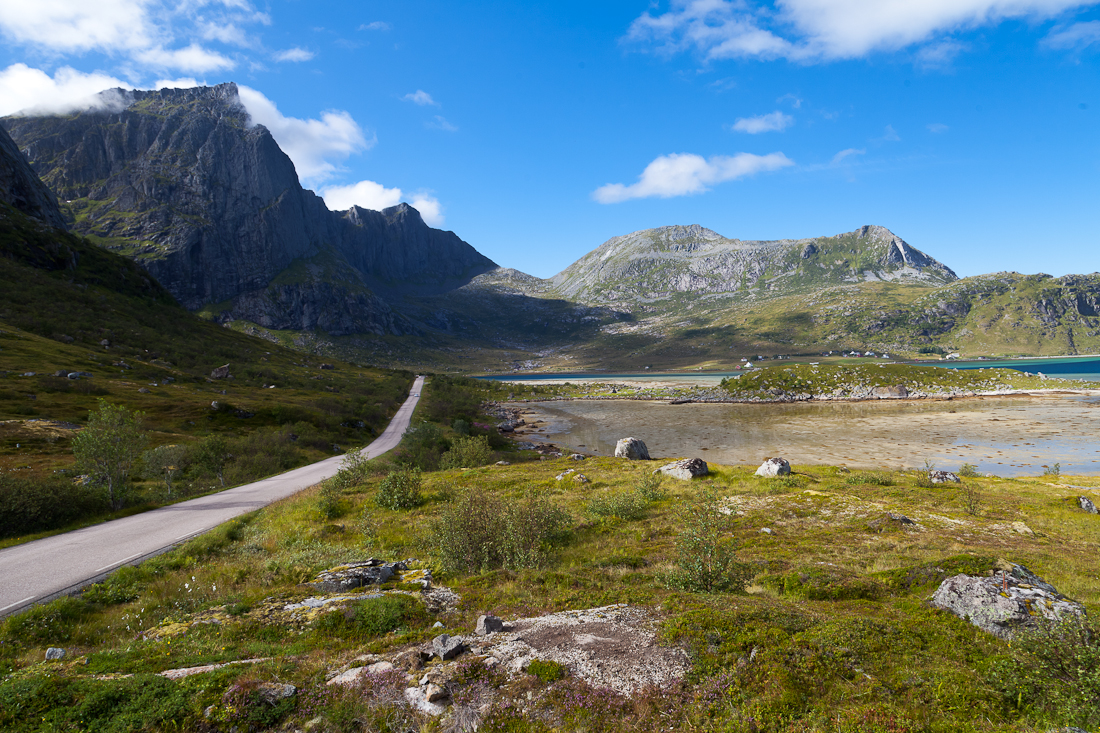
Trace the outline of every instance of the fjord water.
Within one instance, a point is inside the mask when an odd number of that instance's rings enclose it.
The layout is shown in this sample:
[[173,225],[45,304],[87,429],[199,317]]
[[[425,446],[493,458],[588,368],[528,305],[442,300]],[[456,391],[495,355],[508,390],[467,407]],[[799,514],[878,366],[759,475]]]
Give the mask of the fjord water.
[[927,460],[942,469],[957,470],[964,462],[976,465],[979,470],[1002,476],[1036,475],[1058,462],[1063,472],[1073,474],[1100,474],[1100,397],[1067,395],[1060,396],[975,398],[944,401],[876,401],[845,403],[735,404],[672,404],[644,401],[561,401],[526,404],[537,412],[526,420],[541,419],[538,435],[567,449],[610,456],[619,438],[633,436],[645,441],[653,457],[697,456],[721,464],[758,464],[768,457],[781,456],[797,465],[846,465],[853,468],[891,468],[922,467]]

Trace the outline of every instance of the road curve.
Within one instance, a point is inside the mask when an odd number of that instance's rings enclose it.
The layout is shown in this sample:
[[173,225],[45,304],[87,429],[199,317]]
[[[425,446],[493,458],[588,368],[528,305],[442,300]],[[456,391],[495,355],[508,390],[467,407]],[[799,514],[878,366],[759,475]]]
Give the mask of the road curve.
[[[69,593],[98,580],[123,565],[136,564],[233,518],[289,496],[332,476],[339,470],[342,456],[335,456],[316,463],[246,485],[146,512],[0,550],[0,618],[16,613],[28,607]],[[362,451],[372,458],[395,448],[409,425],[424,383],[424,377],[418,375],[407,399],[381,435]]]

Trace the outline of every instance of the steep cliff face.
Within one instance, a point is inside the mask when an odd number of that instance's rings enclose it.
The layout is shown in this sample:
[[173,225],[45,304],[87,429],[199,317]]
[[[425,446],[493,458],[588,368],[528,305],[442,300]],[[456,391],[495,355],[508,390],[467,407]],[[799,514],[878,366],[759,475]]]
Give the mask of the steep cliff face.
[[54,195],[41,181],[31,168],[14,142],[4,130],[0,127],[0,201],[10,205],[20,212],[38,219],[52,226],[65,228],[65,223]]
[[[333,316],[345,326],[371,332],[402,332],[387,304],[364,289],[378,286],[393,294],[432,292],[458,285],[496,266],[452,233],[430,229],[413,209],[404,205],[383,211],[330,212],[318,195],[301,187],[292,163],[263,126],[252,125],[234,83],[209,87],[147,91],[112,90],[104,94],[114,107],[60,116],[3,118],[3,124],[44,181],[58,193],[73,218],[72,228],[108,248],[136,259],[190,310],[217,302],[229,316],[243,318],[267,308],[272,314],[284,307],[278,328],[316,328],[318,311],[337,310],[358,302],[353,313]],[[268,287],[281,275],[325,251],[336,251],[356,272],[356,286],[349,290],[347,284],[321,287],[317,281],[283,283],[276,296]]]
[[611,239],[551,279],[555,291],[563,296],[589,302],[654,301],[685,293],[707,294],[766,293],[784,294],[832,285],[864,281],[885,280],[939,285],[957,279],[956,274],[943,264],[917,250],[883,227],[867,226],[853,232],[833,236],[799,240],[749,241],[729,239],[698,225],[660,227]]

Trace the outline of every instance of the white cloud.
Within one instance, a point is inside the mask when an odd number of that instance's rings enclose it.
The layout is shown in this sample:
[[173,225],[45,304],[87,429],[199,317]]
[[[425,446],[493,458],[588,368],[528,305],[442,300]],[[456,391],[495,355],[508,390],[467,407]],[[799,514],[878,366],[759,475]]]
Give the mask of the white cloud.
[[929,131],[934,134],[941,134],[949,130],[949,126],[945,124],[939,123],[931,123],[926,126]]
[[884,129],[883,136],[879,140],[887,142],[896,142],[902,140],[892,125],[887,125]]
[[333,211],[343,211],[355,206],[379,211],[396,205],[404,199],[418,210],[426,223],[434,227],[442,226],[444,219],[441,205],[436,198],[425,192],[418,192],[407,198],[400,188],[387,188],[381,184],[368,180],[364,180],[357,183],[343,186],[333,186],[322,189],[320,193],[329,209]]
[[363,31],[387,31],[391,30],[392,26],[391,24],[383,21],[374,21],[369,23],[360,25],[358,30]]
[[[934,41],[942,34],[996,24],[1006,19],[1045,20],[1068,10],[1096,5],[1100,0],[776,0],[775,9],[745,0],[674,0],[665,14],[644,13],[631,24],[626,40],[653,45],[666,54],[692,49],[708,60],[735,58],[784,58],[808,62],[862,57],[877,51],[893,51]],[[940,55],[960,50],[946,45],[939,50]]]
[[0,4],[0,33],[10,45],[22,45],[57,53],[80,53],[96,51],[115,57],[123,56],[141,65],[201,73],[234,68],[237,63],[223,54],[199,44],[204,41],[254,48],[259,43],[247,35],[245,25],[270,25],[271,19],[267,14],[255,11],[247,0],[99,0],[91,4],[85,0],[3,0]]
[[31,2],[7,1],[0,3],[0,27],[8,38],[16,42],[40,46],[59,51],[78,52],[96,49],[107,50],[146,48],[155,44],[158,34],[149,22],[148,13],[151,0],[103,0],[93,3],[76,0],[35,0]]
[[216,52],[204,48],[195,42],[186,47],[172,50],[167,50],[159,46],[149,49],[139,51],[134,54],[135,60],[155,67],[177,69],[184,71],[203,73],[231,69],[236,66],[236,62]]
[[854,155],[862,155],[866,153],[866,149],[859,149],[849,148],[838,152],[833,158],[831,162],[832,165],[838,165],[847,158]]
[[305,49],[299,47],[296,47],[275,53],[273,57],[277,62],[302,62],[312,60],[316,54]]
[[666,198],[701,193],[708,190],[709,186],[761,172],[772,171],[795,164],[781,152],[760,156],[743,152],[733,156],[714,156],[708,159],[692,154],[673,154],[658,157],[647,166],[636,183],[628,186],[621,184],[607,184],[593,192],[592,199],[605,204],[622,202],[630,199],[655,197]]
[[434,100],[429,93],[418,89],[416,92],[407,94],[402,97],[402,101],[409,101],[420,106],[426,106],[430,105],[435,106],[439,106],[439,103]]
[[793,94],[789,93],[780,97],[775,101],[778,103],[788,102],[794,109],[799,109],[802,104],[802,99]]
[[1044,45],[1058,50],[1080,50],[1094,44],[1100,44],[1100,21],[1087,21],[1073,24],[1067,27],[1059,27],[1051,31],[1044,40]]
[[372,137],[368,139],[362,129],[346,111],[330,110],[323,112],[320,119],[302,119],[284,116],[272,101],[256,90],[239,85],[240,98],[254,123],[265,125],[282,149],[291,159],[301,179],[315,184],[328,179],[338,170],[338,164],[352,154],[368,149],[377,141]]
[[119,87],[132,88],[130,84],[101,72],[83,73],[68,67],[59,68],[52,77],[41,70],[17,62],[0,72],[0,116],[13,114],[22,111],[38,113],[66,113],[79,109],[102,108],[116,108],[124,105],[120,99],[96,95],[101,91]]
[[773,131],[781,131],[793,124],[794,118],[777,110],[768,114],[747,118],[739,118],[732,127],[733,130],[750,134],[756,134]]
[[440,115],[435,115],[432,121],[427,122],[426,126],[432,129],[436,129],[449,132],[454,132],[458,131],[458,127],[454,125]]

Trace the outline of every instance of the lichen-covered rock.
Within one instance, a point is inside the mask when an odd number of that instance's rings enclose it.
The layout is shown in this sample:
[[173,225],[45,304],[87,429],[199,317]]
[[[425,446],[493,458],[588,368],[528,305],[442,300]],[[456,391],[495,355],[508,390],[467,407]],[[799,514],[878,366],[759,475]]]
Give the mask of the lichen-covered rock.
[[1082,616],[1085,612],[1082,605],[1067,598],[1050,585],[1021,565],[1005,564],[1002,569],[987,577],[960,574],[944,580],[933,595],[932,605],[966,619],[979,628],[1002,639],[1011,639],[1019,629],[1036,626],[1040,619],[1056,621],[1070,615]]
[[348,563],[319,573],[317,577],[307,585],[325,593],[340,593],[370,585],[380,585],[394,578],[401,573],[408,571],[408,562],[403,561],[388,563],[371,557],[367,561]]
[[755,476],[768,477],[774,477],[784,475],[789,475],[791,471],[789,462],[783,458],[767,458],[755,472]]
[[618,458],[625,458],[629,460],[650,460],[650,456],[647,446],[642,440],[632,437],[621,439],[617,442],[614,455]]
[[50,661],[54,661],[63,659],[66,653],[63,648],[51,647],[46,650],[45,660]]
[[445,633],[436,637],[432,641],[432,649],[437,656],[444,661],[452,659],[460,654],[465,650],[465,646],[463,638],[458,636],[450,636]]
[[698,458],[691,458],[676,461],[665,465],[657,469],[657,472],[682,480],[690,480],[697,477],[708,475],[709,468],[706,462]]
[[937,470],[929,472],[929,479],[932,484],[957,483],[961,483],[959,476],[951,472]]
[[871,391],[871,396],[882,399],[899,398],[905,398],[909,396],[907,386],[898,384],[900,385],[874,387]]
[[1078,506],[1085,511],[1092,514],[1097,514],[1098,510],[1094,502],[1088,498],[1080,495],[1077,500]]

